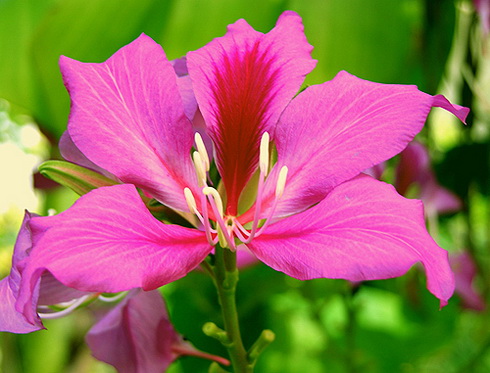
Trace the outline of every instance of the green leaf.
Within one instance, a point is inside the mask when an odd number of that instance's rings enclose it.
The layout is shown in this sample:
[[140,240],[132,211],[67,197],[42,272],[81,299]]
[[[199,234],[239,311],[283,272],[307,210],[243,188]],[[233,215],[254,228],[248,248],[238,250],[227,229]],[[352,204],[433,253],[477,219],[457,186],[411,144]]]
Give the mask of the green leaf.
[[54,181],[73,190],[77,194],[82,195],[87,193],[90,191],[99,187],[115,185],[118,183],[96,172],[69,162],[52,160],[43,163],[39,168],[40,173],[44,176],[49,178]]
[[33,36],[40,21],[47,10],[56,1],[52,0],[26,0],[22,1],[8,0],[1,0],[0,5],[0,50],[2,54],[0,61],[0,98],[6,99],[27,111],[31,114],[37,112],[40,108],[39,85],[36,79],[31,52],[31,48],[33,44]]

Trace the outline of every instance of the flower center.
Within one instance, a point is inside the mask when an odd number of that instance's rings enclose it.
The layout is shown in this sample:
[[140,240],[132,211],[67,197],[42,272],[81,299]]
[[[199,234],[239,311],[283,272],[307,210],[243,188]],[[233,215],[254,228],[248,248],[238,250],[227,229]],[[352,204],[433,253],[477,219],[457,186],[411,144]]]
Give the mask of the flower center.
[[[217,189],[208,185],[208,176],[210,161],[202,139],[199,133],[195,134],[196,150],[192,156],[200,189],[200,210],[192,192],[188,187],[184,188],[184,194],[190,211],[198,217],[204,229],[209,243],[213,246],[219,242],[222,247],[227,247],[234,251],[237,245],[236,241],[247,244],[262,233],[270,222],[278,202],[284,191],[288,170],[286,166],[281,167],[276,184],[275,197],[266,218],[261,220],[264,186],[269,170],[269,149],[270,135],[265,131],[262,136],[259,151],[259,168],[260,172],[255,203],[254,217],[250,224],[250,228],[246,228],[238,221],[237,216],[225,215],[223,201]],[[211,209],[214,217],[214,228],[209,217],[209,209]]]

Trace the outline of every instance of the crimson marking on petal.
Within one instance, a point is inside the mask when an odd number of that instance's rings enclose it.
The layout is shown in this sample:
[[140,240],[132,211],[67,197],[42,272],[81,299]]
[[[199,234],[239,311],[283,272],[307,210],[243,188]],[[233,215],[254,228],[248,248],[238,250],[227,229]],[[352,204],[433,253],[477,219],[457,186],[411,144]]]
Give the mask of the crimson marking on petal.
[[216,145],[219,170],[223,179],[227,194],[227,214],[236,215],[239,196],[257,166],[259,153],[257,151],[261,136],[265,130],[269,117],[268,110],[278,87],[276,83],[279,70],[271,68],[275,58],[267,49],[259,50],[259,40],[252,45],[247,47],[243,53],[237,47],[231,54],[224,54],[220,63],[215,64],[215,80],[212,84],[212,90],[216,104],[214,111],[217,126],[211,129],[211,135]]

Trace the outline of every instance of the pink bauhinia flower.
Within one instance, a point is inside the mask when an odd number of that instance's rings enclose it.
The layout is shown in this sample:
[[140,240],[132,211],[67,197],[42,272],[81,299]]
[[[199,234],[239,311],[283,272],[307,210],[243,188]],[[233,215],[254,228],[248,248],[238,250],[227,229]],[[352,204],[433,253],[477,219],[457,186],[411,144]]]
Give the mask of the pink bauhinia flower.
[[[403,275],[415,262],[421,262],[426,270],[429,290],[445,304],[454,291],[454,281],[445,250],[437,246],[426,231],[421,202],[404,199],[389,185],[360,174],[363,170],[399,154],[421,129],[432,107],[442,107],[464,120],[469,110],[450,103],[442,96],[432,96],[419,91],[415,86],[389,85],[368,82],[341,71],[332,81],[309,87],[297,95],[304,78],[315,66],[298,14],[288,11],[281,15],[275,28],[266,34],[258,33],[242,19],[229,26],[226,35],[187,55],[186,64],[195,98],[214,149],[213,165],[201,136],[195,134],[189,115],[187,92],[161,47],[144,34],[102,63],[81,63],[62,56],[60,61],[62,73],[72,100],[68,129],[69,137],[86,158],[125,184],[100,188],[81,197],[71,208],[55,217],[56,221],[35,244],[25,269],[16,307],[31,323],[36,319],[30,306],[36,280],[46,269],[65,285],[87,292],[117,292],[134,288],[151,290],[182,277],[199,265],[218,243],[233,250],[246,246],[258,259],[275,269],[302,280],[317,278],[340,278],[356,281],[388,278]],[[190,219],[196,228],[161,223],[149,213],[136,188]]]

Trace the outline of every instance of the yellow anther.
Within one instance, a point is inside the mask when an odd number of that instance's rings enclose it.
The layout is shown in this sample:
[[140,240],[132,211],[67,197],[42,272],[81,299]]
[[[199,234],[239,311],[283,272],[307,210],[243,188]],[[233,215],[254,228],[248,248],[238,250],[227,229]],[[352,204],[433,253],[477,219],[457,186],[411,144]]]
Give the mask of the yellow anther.
[[223,218],[224,212],[223,203],[221,197],[216,189],[212,187],[204,187],[202,191],[206,196],[211,195],[213,198],[217,208],[221,218],[222,216]]
[[197,150],[199,153],[204,163],[206,171],[209,171],[210,167],[210,163],[208,154],[202,138],[200,134],[197,131],[195,134],[195,142]]
[[206,174],[205,165],[203,160],[199,152],[195,151],[193,154],[193,161],[196,172],[196,173],[198,177],[199,186],[203,187],[204,186],[206,185],[206,179],[207,181]]
[[195,213],[193,212],[197,211],[197,207],[195,199],[191,190],[187,187],[185,189],[184,187],[184,192],[185,198],[189,208],[190,212]]
[[261,172],[265,176],[267,176],[268,172],[269,164],[269,145],[270,137],[268,133],[269,132],[264,132],[262,136],[260,146],[259,167]]
[[275,195],[277,199],[281,198],[285,187],[288,170],[287,166],[283,166],[280,171],[279,174],[277,181]]

